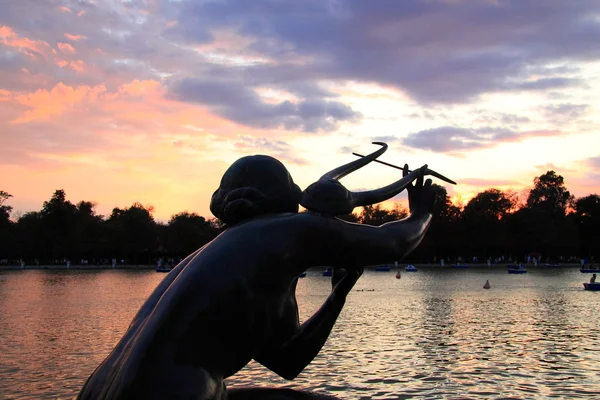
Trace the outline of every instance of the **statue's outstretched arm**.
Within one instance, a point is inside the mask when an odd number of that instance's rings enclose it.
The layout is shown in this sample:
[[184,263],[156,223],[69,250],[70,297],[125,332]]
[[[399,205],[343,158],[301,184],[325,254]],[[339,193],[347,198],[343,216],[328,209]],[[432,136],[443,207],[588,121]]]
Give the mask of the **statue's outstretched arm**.
[[373,226],[351,223],[332,217],[322,217],[315,215],[315,219],[321,218],[322,222],[313,224],[319,228],[306,233],[306,240],[311,242],[313,249],[312,253],[307,255],[310,265],[325,265],[348,268],[371,265],[400,260],[414,249],[422,240],[430,224],[436,196],[436,191],[429,179],[424,183],[422,178],[426,167],[423,167],[417,179],[407,187],[410,207],[410,215],[405,219],[386,223],[380,226]]
[[362,273],[362,269],[353,269],[348,271],[336,270],[332,279],[332,292],[317,312],[299,327],[296,313],[295,319],[295,327],[291,328],[295,331],[281,346],[276,344],[265,350],[254,359],[284,378],[290,380],[294,379],[314,358],[319,352],[325,343],[345,303],[346,297]]

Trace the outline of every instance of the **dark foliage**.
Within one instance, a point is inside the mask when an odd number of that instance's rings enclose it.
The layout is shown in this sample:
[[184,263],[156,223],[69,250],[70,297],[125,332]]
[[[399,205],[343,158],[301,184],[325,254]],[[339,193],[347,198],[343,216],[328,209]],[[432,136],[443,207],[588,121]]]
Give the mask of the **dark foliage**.
[[[422,243],[410,256],[410,260],[418,261],[477,257],[480,261],[501,256],[523,259],[528,254],[540,254],[547,260],[558,260],[560,256],[600,257],[600,196],[595,194],[575,199],[566,188],[563,177],[552,171],[535,178],[525,203],[519,206],[516,193],[490,188],[476,195],[462,209],[453,204],[444,187],[437,185],[438,198],[430,229]],[[27,264],[38,263],[61,263],[68,259],[75,264],[85,259],[91,264],[109,264],[113,258],[128,264],[153,264],[158,258],[178,260],[210,241],[227,227],[217,219],[206,219],[198,214],[185,211],[172,216],[167,224],[157,223],[152,216],[153,208],[137,203],[126,209],[115,208],[109,217],[95,214],[95,203],[84,201],[74,204],[67,200],[64,190],[57,190],[39,211],[23,214],[15,221],[10,218],[12,207],[6,203],[13,196],[0,190],[0,260],[25,260]],[[406,217],[409,212],[397,204],[390,211],[378,205],[364,207],[361,212],[342,216],[345,221],[365,224],[378,225]]]

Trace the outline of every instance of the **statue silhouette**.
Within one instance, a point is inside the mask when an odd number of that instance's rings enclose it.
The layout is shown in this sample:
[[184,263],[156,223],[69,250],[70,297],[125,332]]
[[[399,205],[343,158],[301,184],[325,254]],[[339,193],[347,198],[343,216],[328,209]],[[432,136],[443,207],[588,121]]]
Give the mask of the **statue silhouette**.
[[[358,193],[349,191],[337,180],[376,159],[388,146],[378,142],[382,149],[331,171],[303,192],[293,181],[285,166],[274,158],[262,155],[243,157],[229,167],[212,197],[211,211],[229,227],[211,242],[188,256],[171,271],[143,304],[119,343],[88,379],[77,399],[284,399],[333,398],[289,389],[265,389],[255,388],[227,390],[222,380],[237,372],[253,359],[288,380],[294,379],[319,353],[343,307],[347,296],[366,266],[401,259],[420,243],[430,223],[435,200],[435,191],[429,179],[423,183],[427,165],[411,172],[404,166],[403,177],[393,184],[381,189]],[[331,293],[317,312],[300,326],[295,291],[299,274],[313,266],[331,266],[334,270]],[[345,222],[334,216],[351,212],[354,207],[379,202],[390,198],[406,188],[409,194],[410,216],[376,227]],[[309,212],[298,213],[299,203]]]

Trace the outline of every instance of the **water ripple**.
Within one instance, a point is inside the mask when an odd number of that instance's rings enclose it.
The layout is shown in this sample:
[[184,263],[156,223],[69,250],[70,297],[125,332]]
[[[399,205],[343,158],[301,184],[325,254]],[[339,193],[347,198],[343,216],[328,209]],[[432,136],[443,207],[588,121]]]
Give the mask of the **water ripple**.
[[[288,382],[253,362],[227,381],[230,387],[266,385],[315,391],[347,399],[450,399],[595,398],[600,391],[600,338],[597,332],[597,311],[600,305],[600,295],[581,290],[582,275],[572,270],[533,271],[525,276],[511,276],[502,271],[420,271],[397,280],[392,273],[366,272],[357,284],[323,350],[296,380]],[[21,399],[46,399],[73,398],[87,377],[109,352],[125,330],[141,303],[164,276],[150,271],[11,271],[0,274],[0,398]],[[304,320],[322,304],[330,288],[329,279],[309,270],[308,277],[299,281],[298,290],[301,316]],[[492,290],[480,289],[487,278],[492,284]]]

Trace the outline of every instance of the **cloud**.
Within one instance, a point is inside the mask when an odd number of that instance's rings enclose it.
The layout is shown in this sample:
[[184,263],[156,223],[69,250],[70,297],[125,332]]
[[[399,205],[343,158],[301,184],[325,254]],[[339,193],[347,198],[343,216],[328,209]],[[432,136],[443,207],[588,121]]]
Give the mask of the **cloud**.
[[416,148],[430,150],[436,152],[458,152],[490,147],[494,146],[500,142],[510,142],[521,141],[528,137],[543,136],[559,136],[561,132],[544,130],[519,132],[504,128],[489,127],[477,128],[472,129],[448,126],[424,130],[412,133],[406,136],[402,141],[404,145]]
[[68,39],[74,41],[79,41],[86,38],[85,36],[81,35],[77,35],[66,33],[63,35]]
[[269,155],[278,159],[283,162],[287,162],[299,165],[305,165],[308,163],[303,159],[294,154],[294,148],[285,142],[280,140],[275,140],[264,138],[260,138],[245,136],[240,138],[234,143],[235,148],[246,154],[257,153]]
[[[341,2],[327,1],[311,1],[296,5],[258,0],[254,1],[195,2],[185,1],[177,3],[178,23],[172,30],[191,42],[204,43],[211,40],[210,33],[214,29],[230,29],[242,36],[254,39],[248,48],[277,63],[253,66],[249,71],[259,77],[267,74],[274,80],[285,80],[292,76],[301,79],[353,80],[391,85],[405,92],[421,103],[452,103],[469,101],[486,92],[536,90],[580,86],[582,82],[567,68],[546,68],[542,67],[561,53],[561,60],[589,60],[598,56],[600,51],[595,44],[600,38],[600,27],[591,16],[598,13],[600,5],[595,1],[567,2],[551,0],[535,5],[522,1],[484,2],[410,1],[365,3],[358,0]],[[304,63],[293,60],[311,60]]]
[[295,102],[287,100],[273,103],[269,103],[261,99],[254,89],[237,82],[186,78],[171,84],[170,95],[180,101],[189,101],[207,105],[218,114],[237,123],[259,128],[284,128],[290,130],[299,130],[307,132],[330,131],[336,129],[339,121],[350,121],[358,119],[361,115],[349,107],[337,101],[314,99],[308,99]]
[[75,48],[71,45],[67,43],[62,42],[58,42],[57,45],[57,46],[62,53],[68,54],[72,54],[76,53],[76,52]]
[[584,164],[590,169],[594,171],[600,171],[600,156],[595,157],[589,158],[583,161]]
[[566,123],[571,121],[576,120],[583,116],[589,108],[589,106],[584,104],[577,104],[565,103],[563,104],[551,105],[544,107],[543,111],[546,115],[548,119],[556,123]]
[[106,91],[105,87],[101,85],[93,87],[80,87],[74,88],[61,84],[57,84],[51,91],[39,90],[33,93],[24,95],[14,95],[12,98],[14,102],[28,109],[22,115],[11,121],[13,123],[25,123],[37,120],[44,120],[61,115],[67,110],[71,110],[93,103]]
[[523,82],[516,84],[507,85],[507,89],[514,89],[540,91],[550,89],[556,89],[572,87],[583,86],[585,82],[581,79],[575,78],[556,77],[554,78],[542,78],[534,80]]
[[[308,0],[300,2],[263,0],[161,1],[22,0],[5,2],[0,13],[0,160],[4,166],[54,166],[95,164],[135,170],[144,158],[151,167],[167,165],[164,154],[180,161],[204,159],[217,153],[224,164],[238,152],[265,152],[294,163],[306,162],[289,149],[294,144],[327,143],[324,133],[338,140],[338,146],[359,149],[371,132],[393,132],[373,139],[409,146],[402,151],[420,149],[457,154],[536,136],[553,136],[571,132],[594,132],[595,63],[599,58],[600,4],[597,0],[525,2],[520,0],[482,1],[414,0],[370,2],[359,0]],[[535,143],[570,151],[568,138]],[[412,134],[405,137],[393,135],[400,123]],[[532,150],[544,162],[545,150],[540,145]],[[187,174],[179,163],[168,172]],[[587,155],[590,150],[578,144],[573,149]],[[164,182],[173,182],[161,168]]]
[[[12,50],[11,56],[0,53],[0,66],[6,73],[0,79],[0,87],[15,89],[20,84],[49,90],[59,83],[71,86],[104,84],[110,88],[135,79],[168,81],[175,98],[206,106],[218,114],[239,124],[268,129],[275,127],[310,132],[336,130],[340,123],[359,120],[360,114],[335,93],[336,83],[361,82],[399,90],[421,105],[468,103],[486,93],[561,90],[573,87],[586,89],[578,63],[598,58],[600,50],[595,44],[600,38],[600,27],[592,17],[600,11],[599,3],[591,0],[575,2],[548,0],[534,6],[519,0],[468,2],[430,1],[377,2],[367,6],[361,1],[308,1],[297,4],[260,0],[144,2],[40,2],[36,0],[23,0],[5,5],[0,20],[0,41]],[[265,88],[285,91],[295,98],[268,103],[256,92]],[[228,93],[217,99],[215,94],[193,93],[192,88],[210,87],[218,87]],[[29,79],[21,75],[22,67],[31,73]],[[191,84],[188,89],[173,82]]]

